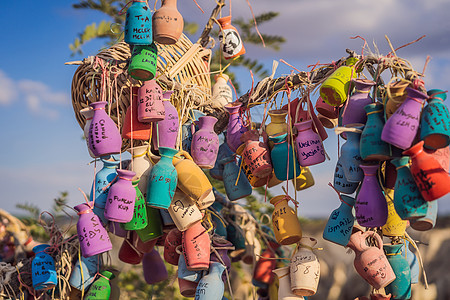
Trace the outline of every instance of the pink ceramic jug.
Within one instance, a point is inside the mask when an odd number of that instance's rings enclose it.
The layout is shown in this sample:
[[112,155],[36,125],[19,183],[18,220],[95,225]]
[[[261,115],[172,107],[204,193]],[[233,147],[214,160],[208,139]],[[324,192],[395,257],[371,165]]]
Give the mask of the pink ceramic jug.
[[193,271],[206,270],[209,268],[210,254],[211,244],[209,235],[206,230],[200,222],[193,225],[185,231],[183,233],[182,240],[182,244],[183,252],[188,270]]

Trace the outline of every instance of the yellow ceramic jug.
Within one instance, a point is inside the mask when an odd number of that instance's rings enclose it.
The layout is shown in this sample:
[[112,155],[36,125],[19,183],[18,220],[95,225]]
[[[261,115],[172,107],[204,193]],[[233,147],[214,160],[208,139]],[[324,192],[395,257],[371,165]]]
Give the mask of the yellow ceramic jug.
[[292,178],[292,183],[293,183],[296,189],[298,191],[306,189],[314,185],[315,183],[314,179],[310,170],[309,167],[301,167],[301,172],[299,176],[296,179],[294,184],[294,180]]
[[272,215],[272,219],[273,227],[275,235],[277,242],[283,245],[288,245],[296,243],[301,239],[302,235],[302,231],[299,220],[295,212],[288,204],[288,200],[293,199],[286,195],[281,195],[275,197],[270,200],[270,203],[275,207]]
[[386,223],[382,228],[383,235],[388,236],[403,236],[405,232],[408,221],[402,220],[395,210],[394,204],[392,199],[394,198],[394,189],[385,189],[385,197],[387,202],[388,208],[388,217]]
[[407,96],[407,92],[405,91],[406,87],[410,84],[406,81],[398,81],[388,86],[389,92],[390,93],[387,93],[388,98],[386,104],[385,103],[386,118],[389,119],[392,115],[402,103],[403,103]]

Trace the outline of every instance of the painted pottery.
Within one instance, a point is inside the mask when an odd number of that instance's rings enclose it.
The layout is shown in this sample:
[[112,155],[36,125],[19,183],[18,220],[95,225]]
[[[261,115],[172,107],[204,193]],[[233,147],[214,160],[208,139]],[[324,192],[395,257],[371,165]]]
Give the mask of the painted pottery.
[[175,223],[172,218],[167,209],[158,209],[159,213],[161,217],[163,228],[163,232],[167,232],[171,230],[176,227]]
[[122,138],[148,141],[152,135],[152,131],[151,124],[147,123],[143,123],[139,121],[138,116],[138,87],[132,87],[132,101],[126,112],[125,119],[122,130]]
[[373,101],[369,94],[372,87],[375,86],[375,82],[370,80],[364,79],[352,79],[351,81],[355,88],[354,92],[349,98],[345,106],[344,111],[342,115],[342,125],[357,123],[366,124],[367,118],[365,109],[365,106],[371,104]]
[[359,182],[349,182],[345,176],[344,170],[341,161],[342,163],[342,155],[341,155],[338,160],[336,164],[334,175],[333,185],[336,190],[342,193],[346,194],[350,194],[354,193],[359,185]]
[[389,98],[385,105],[386,117],[388,119],[390,118],[402,103],[403,103],[407,96],[407,92],[405,90],[407,86],[408,88],[409,82],[405,81],[398,81],[388,86],[389,93],[388,94]]
[[90,257],[84,258],[86,257],[81,256],[81,260],[77,260],[74,266],[71,274],[69,279],[69,283],[72,287],[81,291],[87,291],[92,283],[94,282],[97,272],[100,268],[101,264],[99,255],[95,255]]
[[223,273],[226,267],[220,263],[216,262],[211,262],[208,274],[202,277],[197,286],[195,298],[197,300],[221,300],[223,296],[224,292],[224,283],[221,278]]
[[222,107],[232,102],[233,102],[233,94],[231,88],[228,84],[229,76],[223,73],[218,74],[214,75],[215,83],[212,88],[212,105],[216,107]]
[[142,262],[142,266],[143,270],[144,278],[147,284],[156,284],[168,279],[168,272],[162,259],[159,253],[156,249],[154,249],[148,253],[144,254]]
[[446,147],[450,144],[450,115],[449,110],[443,102],[447,96],[443,90],[434,89],[428,91],[428,105],[424,107],[421,117],[421,122],[420,139],[424,141],[424,147],[431,149],[438,149]]
[[340,199],[341,203],[339,207],[332,212],[328,220],[323,233],[323,238],[329,241],[340,245],[345,247],[349,242],[355,220],[355,216],[352,209],[355,203],[355,199],[352,197],[344,195],[340,195]]
[[132,243],[132,238],[129,234],[129,236],[123,240],[121,247],[119,250],[118,256],[119,260],[125,263],[129,264],[136,265],[141,263],[143,258],[143,254],[134,247]]
[[182,16],[177,9],[177,0],[163,0],[160,8],[154,12],[152,17],[153,29],[153,38],[157,43],[165,45],[168,44],[175,44],[179,39],[183,31],[184,25],[184,21]]
[[381,139],[386,142],[391,144],[401,149],[405,149],[410,148],[419,129],[420,116],[424,100],[429,96],[417,90],[407,87],[406,90],[408,95],[406,99],[390,118],[387,120],[382,132]]
[[148,222],[146,206],[146,201],[140,190],[138,186],[140,179],[132,180],[132,184],[136,192],[136,196],[135,200],[133,218],[128,222],[123,224],[123,228],[126,230],[137,230],[145,228],[147,226]]
[[213,236],[212,246],[213,250],[216,250],[211,252],[210,261],[213,262],[218,262],[223,264],[226,268],[225,272],[222,275],[222,280],[227,283],[227,271],[229,275],[231,271],[231,260],[228,254],[228,251],[235,249],[231,242],[228,241],[224,239],[218,238],[214,238]]
[[172,200],[171,204],[168,209],[168,211],[171,217],[179,231],[184,231],[197,222],[201,221],[203,216],[198,208],[193,201],[186,196],[181,190],[177,189]]
[[320,97],[319,97],[316,102],[315,108],[319,114],[329,119],[337,119],[339,114],[338,113],[338,107],[334,106],[331,105],[327,103]]
[[91,286],[87,294],[86,294],[84,299],[89,300],[94,300],[103,299],[107,300],[110,299],[111,291],[111,289],[110,280],[114,278],[114,274],[108,271],[102,271],[100,276],[98,278]]
[[232,202],[250,195],[252,192],[252,188],[246,176],[243,171],[237,163],[235,155],[232,155],[221,160],[221,162],[224,166],[223,177],[224,186],[226,191],[227,196]]
[[445,171],[448,172],[450,171],[450,147],[445,147],[437,150],[433,150],[425,148],[424,147],[424,151],[433,156],[440,164]]
[[272,214],[272,221],[275,235],[277,242],[283,245],[288,245],[296,243],[301,239],[302,235],[302,231],[300,223],[294,210],[288,204],[288,200],[292,200],[289,196],[285,195],[281,195],[273,198],[269,201],[274,206],[274,210]]
[[293,125],[297,128],[298,134],[295,140],[298,160],[301,166],[304,167],[313,165],[318,164],[325,161],[325,152],[321,141],[317,133],[314,132],[311,127],[312,125],[312,120],[309,120]]
[[360,165],[364,172],[364,179],[356,199],[355,208],[355,214],[359,225],[370,228],[383,226],[386,223],[388,215],[388,208],[385,197],[378,182],[377,176],[378,164],[374,165]]
[[425,216],[417,219],[410,220],[410,224],[412,228],[418,231],[425,231],[430,230],[435,227],[437,216],[438,207],[438,203],[437,201],[433,201],[431,202],[427,202],[427,211]]
[[159,213],[159,210],[155,208],[148,205],[146,206],[147,220],[147,226],[144,228],[136,231],[140,239],[144,242],[155,239],[163,235],[162,228],[162,222],[161,217]]
[[149,45],[136,45],[132,47],[131,54],[131,58],[130,63],[128,67],[128,74],[133,78],[137,80],[146,81],[151,80],[155,77],[157,68],[157,46],[153,43]]
[[[193,282],[199,282],[202,276],[202,271],[196,271],[188,270],[184,256],[185,255],[180,254],[178,264],[178,270],[177,272],[178,278]],[[179,251],[177,248],[177,252]]]
[[[252,187],[260,187],[264,186],[267,182],[268,180],[268,176],[264,178],[260,178],[255,176],[251,173],[250,167],[246,164],[244,159],[242,158],[242,154],[244,150],[246,144],[242,144],[236,151],[237,157],[237,164],[243,171],[249,182]],[[238,157],[241,156],[240,158]]]
[[267,178],[271,174],[273,169],[271,164],[270,155],[268,147],[264,143],[259,141],[259,136],[257,130],[251,130],[244,133],[242,137],[245,141],[245,147],[242,154],[245,164],[249,167],[251,174],[259,178]]
[[152,29],[152,16],[151,11],[146,1],[133,0],[132,4],[127,10],[126,15],[124,39],[125,42],[130,45],[148,45],[153,42]]
[[221,30],[219,32],[219,41],[221,45],[222,53],[225,59],[232,59],[241,55],[245,54],[245,49],[241,38],[237,30],[231,23],[231,16],[226,16],[228,17],[223,17],[217,20],[221,26]]
[[137,98],[138,96],[137,113],[138,121],[147,123],[160,121],[165,118],[165,110],[164,105],[162,99],[162,90],[155,80],[150,80],[144,82],[142,86],[138,88]]
[[417,256],[411,251],[409,246],[410,244],[408,240],[405,240],[401,252],[402,250],[402,256],[406,258],[410,267],[411,277],[411,284],[417,284],[419,281],[420,272],[420,268]]
[[219,141],[218,135],[214,131],[214,126],[217,122],[217,118],[210,116],[199,117],[199,130],[194,133],[192,138],[191,149],[191,154],[194,161],[198,166],[204,169],[210,169],[214,167],[218,155]]
[[[267,113],[271,118],[271,122],[267,125],[265,127],[265,131],[268,137],[273,136],[279,134],[287,133],[288,131],[288,125],[286,122],[286,117],[288,113],[288,111],[287,110],[283,110],[279,109],[281,110],[271,110]],[[268,144],[270,148],[271,149],[272,149],[274,145],[273,143],[274,142],[269,140]]]
[[349,131],[345,132],[347,137],[347,141],[342,145],[341,150],[341,155],[340,162],[341,162],[345,177],[348,182],[359,182],[363,180],[364,174],[363,170],[359,167],[362,162],[362,159],[360,155],[360,139],[363,127],[361,124],[350,124],[345,126],[347,128],[354,131]]
[[317,117],[323,126],[324,127],[330,129],[332,129],[338,125],[338,118],[332,119],[330,119],[324,116],[319,113],[318,115],[317,113]]
[[176,148],[176,144],[178,136],[179,124],[179,118],[177,110],[170,101],[170,98],[173,92],[174,91],[166,91],[163,95],[163,101],[165,112],[165,119],[157,122],[152,123],[153,132],[152,139],[153,144],[156,148],[163,147],[172,148]]
[[450,192],[450,175],[445,171],[437,160],[431,155],[422,150],[424,142],[421,141],[409,149],[403,152],[403,155],[409,155],[411,158],[411,168],[410,166],[411,173],[423,197],[427,201],[432,201],[441,198]]
[[163,256],[165,261],[168,263],[176,266],[178,263],[180,255],[176,252],[176,248],[182,244],[182,232],[175,228],[168,233],[165,239]]
[[116,125],[112,119],[107,115],[105,111],[106,101],[101,101],[99,102],[95,102],[90,104],[94,111],[94,115],[89,129],[89,136],[88,140],[90,149],[96,158],[111,154],[115,154],[120,153],[122,145],[122,140],[118,129]]
[[360,155],[363,160],[371,160],[384,161],[390,159],[390,149],[389,144],[381,140],[381,136],[384,125],[383,106],[380,102],[375,102],[363,107],[367,114],[367,121],[365,126],[362,132],[360,142]]
[[275,253],[270,249],[264,250],[256,263],[253,273],[253,280],[267,285],[272,283],[275,277],[273,271],[276,267]]
[[196,290],[198,283],[189,281],[179,278],[178,279],[178,283],[180,290],[180,294],[185,297],[189,297],[192,298],[195,296]]
[[298,175],[296,179],[292,179],[292,182],[295,187],[297,191],[303,190],[308,188],[314,186],[315,182],[312,174],[309,168],[310,167],[303,167],[299,168],[301,169],[300,175]]
[[316,255],[313,251],[313,247],[317,244],[317,240],[309,237],[302,237],[298,246],[297,252],[292,257],[290,263],[290,271],[291,289],[294,294],[301,296],[311,296],[316,293],[320,276],[320,267],[318,259]]
[[139,190],[141,191],[145,200],[147,195],[147,186],[150,172],[153,166],[153,165],[147,154],[149,150],[149,145],[145,145],[143,146],[139,146],[135,147],[128,151],[132,154],[132,160],[128,167],[128,169],[136,173],[136,177],[140,178],[138,185]]
[[91,157],[95,157],[89,147],[89,129],[93,118],[94,112],[92,107],[89,106],[84,108],[79,111],[86,121],[83,130],[83,134],[86,141],[86,145],[89,153]]
[[202,222],[197,222],[183,232],[182,242],[183,252],[188,270],[198,271],[199,270],[205,270],[209,268],[210,252],[210,239],[208,234],[206,230],[201,223]]
[[229,115],[229,119],[227,127],[226,141],[231,151],[236,152],[237,148],[242,144],[241,138],[242,134],[248,130],[244,125],[242,118],[240,114],[240,109],[243,104],[238,102],[234,102],[224,106],[227,111],[228,111]]
[[197,120],[198,121],[199,117],[205,116],[206,115],[202,112],[198,110],[193,109],[188,111],[189,117],[187,121],[182,125],[181,130],[181,141],[182,149],[190,154],[191,150],[192,137],[195,131],[199,129]]
[[279,268],[272,271],[277,275],[279,285],[278,290],[278,300],[295,300],[304,299],[304,297],[296,295],[292,293],[291,288],[290,272],[290,268],[291,267],[287,266],[285,267]]
[[122,227],[124,223],[120,223],[112,221],[108,221],[108,232],[114,234],[115,236],[124,238],[128,235],[128,231],[124,229]]
[[55,262],[52,256],[45,252],[51,249],[47,249],[51,246],[47,244],[43,244],[33,247],[35,255],[31,263],[31,275],[32,283],[34,290],[48,290],[53,288],[58,284],[57,277],[57,273],[55,267]]
[[81,252],[84,257],[88,257],[108,251],[112,249],[112,245],[107,232],[101,223],[99,219],[93,212],[91,208],[85,202],[74,207],[78,213],[79,217],[77,224],[77,232],[81,250]]
[[106,204],[104,214],[106,219],[116,222],[121,223],[125,223],[129,222],[133,218],[136,195],[136,190],[132,184],[132,180],[135,175],[133,171],[118,169],[117,171],[118,175],[117,179],[111,186],[109,190]]
[[275,176],[282,181],[295,178],[300,174],[300,166],[296,158],[295,152],[291,145],[287,141],[287,133],[270,136],[269,139],[275,144],[271,152],[271,159],[274,169]]
[[384,245],[383,247],[386,253],[386,256],[396,276],[395,280],[385,287],[385,292],[391,294],[393,299],[411,299],[411,276],[410,267],[408,261],[402,256],[402,252],[403,244],[397,244],[395,245]]
[[406,228],[408,222],[401,219],[396,211],[393,200],[394,198],[394,190],[386,188],[385,191],[385,198],[387,203],[388,209],[388,215],[386,223],[382,227],[382,232],[384,236],[403,236],[405,232]]

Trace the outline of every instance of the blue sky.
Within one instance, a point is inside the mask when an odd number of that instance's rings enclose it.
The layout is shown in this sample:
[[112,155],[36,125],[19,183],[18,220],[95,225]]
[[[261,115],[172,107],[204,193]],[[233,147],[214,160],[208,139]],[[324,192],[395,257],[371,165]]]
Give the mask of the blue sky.
[[[85,54],[72,57],[68,46],[86,25],[103,19],[102,15],[94,11],[76,10],[70,6],[76,1],[3,1],[0,5],[0,26],[3,30],[0,51],[0,127],[1,152],[3,159],[0,169],[0,207],[15,213],[17,203],[34,203],[43,209],[48,208],[60,191],[69,191],[70,204],[74,205],[84,200],[76,188],[88,191],[93,177],[93,166],[88,166],[90,159],[81,137],[82,131],[75,120],[70,99],[70,86],[76,67],[63,65],[65,61],[78,60],[96,53],[101,46],[101,42],[90,42],[83,49]],[[305,70],[306,66],[317,62],[326,63],[344,56],[346,47],[360,52],[362,44],[360,40],[349,40],[351,36],[360,35],[366,38],[373,50],[372,40],[378,45],[380,52],[386,54],[389,50],[383,35],[388,34],[394,46],[405,44],[426,33],[427,37],[420,42],[399,51],[398,55],[408,59],[416,69],[421,70],[428,54],[433,58],[427,68],[425,81],[427,88],[449,89],[450,65],[450,23],[447,14],[450,9],[450,0],[421,1],[417,0],[388,1],[340,0],[299,1],[279,0],[275,6],[272,0],[252,0],[254,14],[274,10],[280,12],[280,16],[273,21],[260,27],[261,31],[285,36],[288,41],[279,52],[247,45],[247,56],[258,58],[270,69],[273,59],[284,59],[301,70]],[[316,187],[297,193],[301,203],[299,213],[305,216],[327,216],[338,204],[336,195],[326,184],[331,181],[336,160],[336,138],[332,131],[328,131],[330,138],[324,143],[332,160],[311,168],[316,180]],[[193,1],[180,1],[179,8],[186,20],[205,23],[215,2],[211,0],[198,0],[207,14],[202,15]],[[252,17],[245,0],[233,0],[233,17]],[[238,71],[238,79],[243,91],[251,87],[248,72]],[[440,213],[450,213],[450,202],[443,198],[440,202]],[[281,64],[276,72],[277,76],[291,72],[289,68]],[[226,6],[223,16],[229,14]]]

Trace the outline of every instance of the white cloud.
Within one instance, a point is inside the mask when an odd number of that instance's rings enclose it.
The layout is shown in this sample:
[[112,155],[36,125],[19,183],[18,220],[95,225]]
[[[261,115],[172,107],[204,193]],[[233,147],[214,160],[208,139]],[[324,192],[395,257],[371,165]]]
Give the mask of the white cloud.
[[71,102],[68,94],[52,90],[49,86],[42,82],[33,80],[25,79],[16,81],[12,79],[4,72],[0,69],[0,105],[10,105],[16,101],[25,101],[27,108],[31,113],[52,119],[58,118],[59,113],[55,106],[65,105]]

